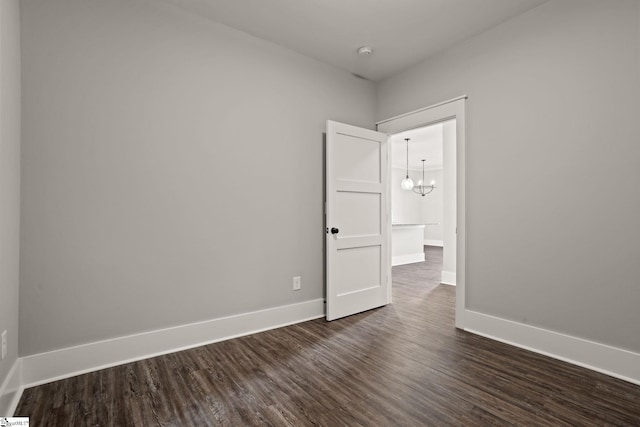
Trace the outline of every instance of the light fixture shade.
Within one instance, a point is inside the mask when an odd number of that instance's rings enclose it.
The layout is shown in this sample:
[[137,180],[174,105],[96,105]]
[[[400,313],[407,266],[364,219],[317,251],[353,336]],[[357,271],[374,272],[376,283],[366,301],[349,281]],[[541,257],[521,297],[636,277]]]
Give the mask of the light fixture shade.
[[422,175],[422,180],[419,180],[417,186],[413,186],[412,191],[424,197],[425,196],[430,193],[436,188],[435,185],[436,181],[434,180],[431,181],[430,185],[424,185],[424,177],[425,165],[426,159],[421,159],[423,168]]
[[409,176],[409,144],[410,138],[405,138],[406,144],[407,150],[406,148],[407,160],[406,158],[407,163],[406,174],[405,178],[401,181],[401,189],[403,190],[410,191],[414,188],[414,184],[412,180]]
[[411,190],[414,188],[414,184],[412,179],[410,177],[406,176],[401,182],[401,189],[404,190],[410,191]]

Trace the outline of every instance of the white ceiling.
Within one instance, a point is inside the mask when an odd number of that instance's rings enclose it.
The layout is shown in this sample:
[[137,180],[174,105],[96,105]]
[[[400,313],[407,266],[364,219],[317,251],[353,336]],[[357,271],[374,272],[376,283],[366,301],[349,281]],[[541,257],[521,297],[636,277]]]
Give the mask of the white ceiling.
[[390,139],[392,147],[392,167],[406,170],[407,162],[407,144],[404,138],[410,138],[409,145],[409,170],[422,171],[422,159],[426,159],[425,166],[425,170],[442,169],[443,165],[443,139],[442,141],[443,123],[437,124],[392,135]]
[[[544,3],[549,0],[164,0],[182,8],[210,19],[288,48],[374,81],[388,77],[424,60],[429,56]],[[364,45],[373,47],[373,54],[369,56],[358,56],[357,49]]]

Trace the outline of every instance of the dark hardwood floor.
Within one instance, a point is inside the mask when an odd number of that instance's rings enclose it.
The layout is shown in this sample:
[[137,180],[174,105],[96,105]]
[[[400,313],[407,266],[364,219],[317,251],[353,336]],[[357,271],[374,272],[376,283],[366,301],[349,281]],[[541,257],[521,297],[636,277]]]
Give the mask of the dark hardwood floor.
[[30,416],[31,426],[249,426],[253,425],[296,426],[483,426],[488,425],[547,426],[640,426],[640,387],[607,376],[454,329],[454,287],[438,284],[442,250],[427,247],[427,262],[393,268],[394,304],[329,323],[321,319],[86,374],[25,390],[15,416]]

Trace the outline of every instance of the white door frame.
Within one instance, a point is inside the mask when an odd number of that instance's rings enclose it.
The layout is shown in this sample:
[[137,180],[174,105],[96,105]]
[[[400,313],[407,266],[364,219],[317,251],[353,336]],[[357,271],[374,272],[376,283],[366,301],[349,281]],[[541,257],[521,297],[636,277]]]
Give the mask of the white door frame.
[[423,127],[456,118],[456,163],[457,185],[457,220],[456,285],[455,327],[462,329],[465,327],[464,315],[466,307],[466,208],[466,174],[465,103],[467,95],[387,119],[376,123],[377,130],[389,135]]

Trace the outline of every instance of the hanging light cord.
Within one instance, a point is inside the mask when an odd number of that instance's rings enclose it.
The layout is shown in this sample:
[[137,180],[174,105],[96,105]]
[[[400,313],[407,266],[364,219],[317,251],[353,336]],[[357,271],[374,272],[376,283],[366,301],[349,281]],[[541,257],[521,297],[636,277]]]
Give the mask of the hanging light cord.
[[410,139],[409,138],[405,138],[407,148],[406,153],[406,159],[407,157],[406,166],[406,178],[409,178],[408,172],[409,154],[408,143]]
[[407,163],[406,176],[402,181],[400,184],[402,189],[408,191],[412,190],[414,188],[414,184],[408,173],[409,155],[409,149],[408,145],[409,141],[409,138],[405,138],[405,139],[407,143]]

